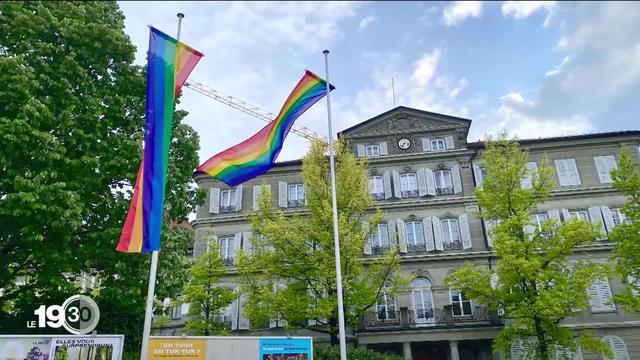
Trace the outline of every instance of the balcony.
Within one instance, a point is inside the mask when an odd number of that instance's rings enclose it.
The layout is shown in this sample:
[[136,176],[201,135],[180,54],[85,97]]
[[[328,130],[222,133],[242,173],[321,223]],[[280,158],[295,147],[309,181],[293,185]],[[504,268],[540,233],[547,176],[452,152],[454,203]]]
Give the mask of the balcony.
[[426,251],[426,248],[424,243],[420,243],[416,244],[408,244],[407,247],[409,253],[424,252]]
[[405,191],[401,191],[401,197],[404,198],[417,198],[419,197],[419,193],[417,189],[413,190]]
[[384,200],[385,198],[385,194],[383,193],[372,193],[371,195],[373,200],[376,201]]
[[454,195],[454,189],[451,187],[443,187],[445,188],[436,187],[435,192],[436,190],[436,196],[450,195]]
[[289,200],[287,203],[287,204],[289,208],[294,208],[301,207],[305,206],[305,200],[303,199],[299,200]]
[[446,242],[448,243],[443,243],[443,247],[445,251],[456,250],[461,250],[463,249],[461,241],[457,240],[458,241]]
[[358,331],[379,331],[387,329],[391,330],[404,329],[426,328],[433,327],[439,328],[446,327],[483,326],[493,326],[501,324],[501,320],[496,313],[489,313],[485,308],[479,307],[475,307],[470,315],[459,316],[454,314],[453,309],[453,305],[445,305],[443,309],[420,310],[417,318],[416,311],[403,307],[400,311],[388,312],[388,319],[380,319],[378,313],[368,313],[360,317]]
[[227,213],[236,212],[236,206],[234,205],[229,205],[227,206],[220,206],[220,213]]
[[387,245],[383,245],[385,246],[373,246],[372,249],[372,254],[375,255],[382,255],[388,252],[389,250],[389,246]]
[[222,258],[221,261],[224,267],[225,266],[234,266],[234,259],[233,257],[230,257],[226,258]]

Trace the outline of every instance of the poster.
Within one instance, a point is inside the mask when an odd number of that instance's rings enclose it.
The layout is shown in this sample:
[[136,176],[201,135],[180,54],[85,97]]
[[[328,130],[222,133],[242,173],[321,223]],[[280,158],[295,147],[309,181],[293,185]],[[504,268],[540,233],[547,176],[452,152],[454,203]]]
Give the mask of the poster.
[[50,360],[50,347],[51,337],[30,336],[20,337],[15,337],[0,337],[0,360]]
[[313,360],[312,343],[311,338],[261,338],[259,344],[259,360]]
[[85,337],[79,336],[73,336],[69,337],[53,337],[51,341],[50,360],[117,360],[121,359],[121,355],[123,343],[123,336],[89,336]]
[[149,340],[148,353],[148,359],[171,359],[194,360],[204,360],[206,357],[206,339],[196,339],[156,338],[152,338]]

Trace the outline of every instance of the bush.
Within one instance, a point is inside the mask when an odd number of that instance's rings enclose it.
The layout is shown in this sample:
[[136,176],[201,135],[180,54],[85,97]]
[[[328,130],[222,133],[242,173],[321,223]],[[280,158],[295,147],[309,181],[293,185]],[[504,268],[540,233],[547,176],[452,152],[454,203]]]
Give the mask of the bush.
[[[347,360],[404,360],[401,356],[385,354],[372,350],[368,349],[351,347],[347,347]],[[340,360],[339,346],[321,345],[314,345],[314,360]]]

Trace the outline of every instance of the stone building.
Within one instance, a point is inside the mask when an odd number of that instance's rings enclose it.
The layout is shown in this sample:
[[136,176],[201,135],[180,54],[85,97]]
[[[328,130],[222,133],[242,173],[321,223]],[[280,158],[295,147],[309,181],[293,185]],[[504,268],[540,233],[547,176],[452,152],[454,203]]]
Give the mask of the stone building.
[[[475,215],[479,209],[473,190],[482,183],[482,142],[467,142],[471,120],[399,106],[341,132],[357,156],[367,158],[370,172],[370,190],[377,206],[385,212],[385,220],[363,251],[363,257],[372,257],[394,248],[401,253],[401,271],[413,279],[409,287],[395,298],[383,297],[373,311],[362,318],[358,327],[347,332],[351,341],[361,346],[403,355],[406,360],[449,359],[479,360],[505,358],[522,359],[521,343],[513,344],[510,354],[491,354],[491,341],[503,326],[502,320],[459,292],[444,285],[442,280],[452,270],[467,261],[493,266],[496,262],[486,224]],[[544,205],[532,217],[535,223],[551,218],[561,221],[573,217],[601,224],[604,235],[624,219],[619,209],[626,199],[612,188],[609,171],[616,166],[616,159],[622,147],[634,158],[638,158],[640,131],[616,132],[522,140],[520,146],[529,151],[528,169],[535,169],[545,154],[556,172],[557,185]],[[273,195],[274,204],[289,214],[305,214],[304,191],[300,177],[301,161],[280,162],[268,173],[232,189],[208,176],[195,175],[199,187],[207,192],[206,205],[200,207],[192,224],[196,231],[193,255],[198,256],[205,251],[200,241],[210,227],[215,229],[221,257],[230,270],[224,283],[233,284],[235,251],[248,251],[249,224],[244,213],[253,211],[260,184],[267,183]],[[623,290],[621,279],[613,278],[606,282],[594,281],[590,290],[590,306],[566,321],[566,326],[582,329],[594,329],[611,347],[617,359],[640,359],[640,320],[612,301],[612,295]],[[243,315],[243,295],[221,317],[234,334],[249,334],[249,323]],[[612,244],[605,238],[581,249],[580,254],[601,262],[610,261]],[[180,334],[188,304],[174,308],[172,325],[159,331],[163,334]],[[251,334],[284,335],[285,331],[278,321],[272,321],[268,326]],[[572,359],[602,359],[595,354],[579,351]],[[530,187],[530,180],[524,178],[521,185]],[[319,335],[302,331],[296,335]]]

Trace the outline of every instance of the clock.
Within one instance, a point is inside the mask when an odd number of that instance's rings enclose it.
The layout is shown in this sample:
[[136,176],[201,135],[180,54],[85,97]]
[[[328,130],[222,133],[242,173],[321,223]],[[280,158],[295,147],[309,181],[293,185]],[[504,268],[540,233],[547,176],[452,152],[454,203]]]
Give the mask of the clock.
[[398,147],[403,150],[407,150],[411,145],[411,143],[409,139],[407,138],[400,138],[398,141]]

